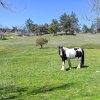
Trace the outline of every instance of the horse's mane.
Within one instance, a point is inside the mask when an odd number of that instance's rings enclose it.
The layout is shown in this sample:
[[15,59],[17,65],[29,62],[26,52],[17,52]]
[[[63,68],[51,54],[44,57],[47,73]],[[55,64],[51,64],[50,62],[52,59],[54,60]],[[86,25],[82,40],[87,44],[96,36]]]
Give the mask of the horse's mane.
[[68,48],[64,47],[63,48],[64,50],[68,50]]

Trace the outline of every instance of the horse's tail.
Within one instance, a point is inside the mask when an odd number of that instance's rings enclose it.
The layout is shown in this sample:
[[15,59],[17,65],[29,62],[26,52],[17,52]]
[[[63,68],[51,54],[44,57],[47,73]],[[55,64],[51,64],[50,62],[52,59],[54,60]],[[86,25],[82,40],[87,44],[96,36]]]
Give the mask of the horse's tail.
[[82,49],[82,58],[81,61],[83,67],[84,65],[84,49]]

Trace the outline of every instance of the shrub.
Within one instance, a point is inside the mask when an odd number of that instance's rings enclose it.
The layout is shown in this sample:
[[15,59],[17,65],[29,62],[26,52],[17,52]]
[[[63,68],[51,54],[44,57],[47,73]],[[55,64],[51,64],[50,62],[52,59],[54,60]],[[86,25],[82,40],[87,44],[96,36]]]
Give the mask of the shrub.
[[1,35],[0,38],[0,40],[7,40],[6,36],[5,35]]
[[48,40],[45,38],[39,38],[37,40],[36,38],[36,43],[37,47],[38,45],[42,48],[44,47],[42,46],[48,43]]

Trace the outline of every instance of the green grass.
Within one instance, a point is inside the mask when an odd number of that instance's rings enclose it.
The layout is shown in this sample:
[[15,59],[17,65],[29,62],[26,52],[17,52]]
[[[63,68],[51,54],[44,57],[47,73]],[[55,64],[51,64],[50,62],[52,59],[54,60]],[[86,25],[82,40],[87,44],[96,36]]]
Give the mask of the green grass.
[[[0,42],[0,100],[99,100],[100,98],[100,72],[96,72],[96,71],[100,71],[100,41],[100,35],[85,35],[79,34],[81,35],[73,36],[54,36],[50,35],[42,36],[48,38],[49,42],[48,45],[46,45],[44,49],[39,49],[39,48],[35,46],[35,41],[37,37],[19,37],[12,39],[4,41],[2,39]],[[85,63],[86,67],[78,70],[76,69],[77,63],[78,65],[77,59],[73,59],[71,60],[73,68],[72,70],[68,71],[62,71],[60,70],[61,64],[61,60],[58,54],[58,50],[57,47],[60,43],[61,46],[63,44],[69,47],[79,46],[84,47],[85,51]],[[83,36],[85,39],[82,40]],[[80,42],[77,41],[79,40]],[[66,65],[67,67],[67,62]]]

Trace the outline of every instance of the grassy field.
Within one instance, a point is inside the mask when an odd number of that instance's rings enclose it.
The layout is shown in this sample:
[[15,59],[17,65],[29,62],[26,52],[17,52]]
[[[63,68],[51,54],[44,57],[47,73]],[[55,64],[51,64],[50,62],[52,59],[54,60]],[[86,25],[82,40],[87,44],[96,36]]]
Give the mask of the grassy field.
[[[49,41],[49,42],[45,47],[44,49],[38,49],[40,48],[35,46],[35,41],[37,37],[17,37],[12,39],[6,40],[0,40],[0,100],[100,100],[100,48],[100,34],[95,35],[87,34],[84,35],[82,34],[74,36],[65,36],[67,35],[58,36],[46,35],[41,37],[46,37]],[[71,60],[73,68],[72,70],[68,71],[62,71],[60,70],[61,64],[61,60],[58,54],[58,45],[63,45],[69,47],[79,46],[84,48],[85,52],[85,67],[81,69],[76,69],[77,63],[78,65],[77,59],[73,59]],[[67,62],[66,65],[67,67]]]

